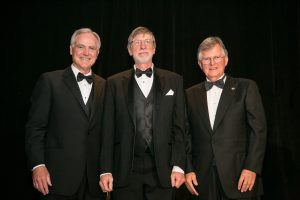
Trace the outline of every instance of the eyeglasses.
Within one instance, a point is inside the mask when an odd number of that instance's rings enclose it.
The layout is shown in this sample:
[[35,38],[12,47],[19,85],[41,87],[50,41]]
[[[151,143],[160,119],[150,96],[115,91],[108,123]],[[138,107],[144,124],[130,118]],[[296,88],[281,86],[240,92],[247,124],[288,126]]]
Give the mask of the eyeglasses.
[[212,59],[214,62],[215,63],[219,63],[222,59],[223,58],[226,56],[215,56],[213,57],[205,57],[200,60],[202,63],[206,65],[212,63]]
[[147,46],[154,43],[155,42],[151,39],[147,39],[143,40],[133,40],[131,41],[131,45],[138,47],[139,46],[143,43],[146,47]]

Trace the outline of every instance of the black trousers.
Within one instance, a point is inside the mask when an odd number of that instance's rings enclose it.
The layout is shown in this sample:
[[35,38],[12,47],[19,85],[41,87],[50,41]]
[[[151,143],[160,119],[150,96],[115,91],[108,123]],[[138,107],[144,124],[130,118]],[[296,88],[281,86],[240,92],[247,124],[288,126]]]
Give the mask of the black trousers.
[[128,186],[115,188],[112,194],[112,199],[115,200],[173,200],[175,197],[175,190],[171,186],[167,188],[161,187],[159,181],[154,162],[154,159],[149,150],[141,157],[135,155],[134,159],[133,170],[130,178]]
[[100,196],[95,196],[91,195],[88,189],[88,184],[86,175],[84,175],[83,179],[76,193],[76,194],[68,196],[62,195],[53,194],[49,193],[49,194],[42,197],[41,199],[44,200],[105,200],[105,195],[101,193]]
[[[209,185],[208,200],[260,200],[260,197],[251,198],[237,199],[231,199],[227,197],[222,187],[218,174],[216,167],[217,166],[213,166],[213,170],[212,170],[210,183]],[[201,196],[201,194],[198,195]]]

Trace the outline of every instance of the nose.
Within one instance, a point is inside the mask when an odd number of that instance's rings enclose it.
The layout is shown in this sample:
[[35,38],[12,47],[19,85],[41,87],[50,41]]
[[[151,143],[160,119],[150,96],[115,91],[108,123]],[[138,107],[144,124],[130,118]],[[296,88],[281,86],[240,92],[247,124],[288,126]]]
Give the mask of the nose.
[[210,63],[211,65],[215,64],[215,62],[214,58],[210,58]]
[[141,41],[140,46],[141,49],[145,49],[146,48],[145,41]]

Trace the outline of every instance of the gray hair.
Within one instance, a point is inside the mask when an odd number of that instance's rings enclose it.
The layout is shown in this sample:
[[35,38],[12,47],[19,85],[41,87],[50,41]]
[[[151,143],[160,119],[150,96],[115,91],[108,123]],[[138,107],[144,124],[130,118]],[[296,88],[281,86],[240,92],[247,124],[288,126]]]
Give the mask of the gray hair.
[[220,39],[222,38],[216,37],[209,37],[204,40],[203,41],[199,46],[198,48],[197,55],[198,60],[201,60],[202,56],[202,52],[205,51],[212,49],[216,44],[219,44],[221,47],[226,57],[228,57],[228,52],[222,40]]
[[156,48],[156,43],[154,35],[148,28],[140,26],[140,27],[135,28],[131,33],[128,38],[128,42],[127,47],[128,48],[130,47],[134,37],[135,37],[140,34],[149,34],[151,37],[153,41],[154,48]]
[[101,40],[99,35],[91,29],[89,28],[83,28],[76,30],[73,34],[71,38],[70,45],[73,46],[75,45],[76,40],[77,36],[83,33],[89,33],[93,34],[96,38],[98,42],[97,43],[97,48],[100,49],[101,45]]

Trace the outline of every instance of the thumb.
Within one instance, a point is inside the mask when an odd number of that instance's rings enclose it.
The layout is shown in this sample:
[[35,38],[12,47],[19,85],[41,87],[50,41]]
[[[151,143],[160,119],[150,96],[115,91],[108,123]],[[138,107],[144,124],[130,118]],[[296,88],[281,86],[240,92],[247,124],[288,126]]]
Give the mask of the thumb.
[[49,175],[48,177],[47,175],[47,184],[50,186],[52,186],[51,180]]
[[113,181],[111,181],[113,180],[109,181],[109,189],[112,190],[113,188]]

